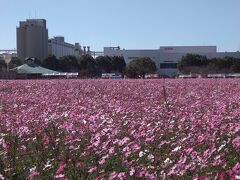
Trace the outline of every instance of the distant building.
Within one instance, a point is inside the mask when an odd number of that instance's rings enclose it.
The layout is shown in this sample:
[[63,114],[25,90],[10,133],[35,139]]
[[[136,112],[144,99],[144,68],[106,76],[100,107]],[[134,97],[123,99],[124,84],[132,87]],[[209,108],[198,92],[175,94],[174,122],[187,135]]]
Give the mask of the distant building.
[[82,55],[84,52],[79,44],[80,43],[71,44],[64,41],[64,37],[62,36],[57,36],[49,40],[48,43],[48,54],[50,55],[54,55],[58,58],[60,58],[67,55],[73,55],[77,57]]
[[83,47],[83,50],[79,43],[71,44],[64,41],[64,37],[62,36],[57,36],[49,40],[48,43],[48,54],[51,55],[55,55],[58,59],[64,56],[69,55],[73,55],[77,57],[79,57],[84,54],[91,54],[90,49],[90,47],[88,46],[86,51],[86,46]]
[[17,56],[23,61],[27,58],[36,58],[42,61],[42,60],[46,58],[48,54],[48,31],[46,27],[46,20],[42,19],[27,19],[26,21],[22,21],[19,23],[19,27],[17,27]]
[[90,50],[90,46],[83,46],[83,50],[79,43],[71,44],[64,41],[64,37],[62,36],[57,36],[53,38],[49,39],[48,38],[48,30],[46,27],[46,20],[44,19],[28,19],[25,21],[20,21],[19,26],[18,28],[17,26],[17,57],[23,61],[28,58],[36,58],[42,61],[43,60],[49,55],[55,55],[58,59],[64,56],[68,55],[72,55],[78,57],[79,57],[84,54],[88,54],[91,55],[92,53]]
[[104,50],[104,55],[109,56],[123,56],[127,64],[131,61],[137,58],[142,57],[148,57],[150,58],[155,62],[158,69],[158,74],[162,75],[173,76],[178,74],[177,64],[187,53],[196,54],[207,56],[208,58],[223,57],[229,56],[232,57],[240,58],[240,52],[217,52],[217,47],[215,46],[164,46],[159,49],[145,50],[130,50],[120,49],[120,47],[105,47]]

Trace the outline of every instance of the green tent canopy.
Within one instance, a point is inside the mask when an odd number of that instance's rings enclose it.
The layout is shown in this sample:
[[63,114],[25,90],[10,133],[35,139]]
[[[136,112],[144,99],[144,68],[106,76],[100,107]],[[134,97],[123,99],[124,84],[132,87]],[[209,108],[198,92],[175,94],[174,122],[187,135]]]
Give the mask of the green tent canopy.
[[56,71],[55,71],[45,68],[42,67],[36,64],[32,63],[30,64],[24,64],[15,68],[11,69],[11,71],[14,71],[18,73],[19,74],[45,74],[56,73],[60,73]]

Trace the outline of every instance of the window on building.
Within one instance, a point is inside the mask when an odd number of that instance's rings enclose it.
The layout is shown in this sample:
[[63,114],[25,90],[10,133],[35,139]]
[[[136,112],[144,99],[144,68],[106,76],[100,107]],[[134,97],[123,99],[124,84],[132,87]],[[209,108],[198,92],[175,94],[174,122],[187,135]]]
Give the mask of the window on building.
[[163,69],[177,69],[177,63],[160,63],[160,68]]

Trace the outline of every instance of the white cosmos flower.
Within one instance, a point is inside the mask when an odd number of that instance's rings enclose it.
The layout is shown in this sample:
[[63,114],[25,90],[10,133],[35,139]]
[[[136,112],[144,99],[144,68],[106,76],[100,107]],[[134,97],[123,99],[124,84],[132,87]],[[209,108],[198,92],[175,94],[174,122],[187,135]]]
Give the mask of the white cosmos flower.
[[172,149],[172,152],[176,152],[181,149],[181,146],[176,147],[173,151]]
[[36,170],[36,166],[32,167],[34,168],[30,168],[30,172],[35,171]]
[[148,160],[153,161],[154,159],[154,155],[150,154],[147,156]]
[[170,158],[166,158],[164,161],[164,163],[171,163],[172,162]]
[[145,153],[146,152],[140,151],[139,153],[139,157],[143,157]]

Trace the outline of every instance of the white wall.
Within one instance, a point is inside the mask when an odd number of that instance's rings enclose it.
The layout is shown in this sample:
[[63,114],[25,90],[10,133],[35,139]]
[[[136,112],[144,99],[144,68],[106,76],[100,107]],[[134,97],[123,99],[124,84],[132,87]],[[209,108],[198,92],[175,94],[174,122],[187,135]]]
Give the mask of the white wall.
[[216,53],[217,51],[217,47],[215,46],[161,46],[160,49],[163,53]]
[[52,39],[49,43],[48,48],[49,54],[54,55],[59,59],[60,58],[67,55],[75,55],[75,46],[70,44],[66,43],[57,42],[53,40]]

